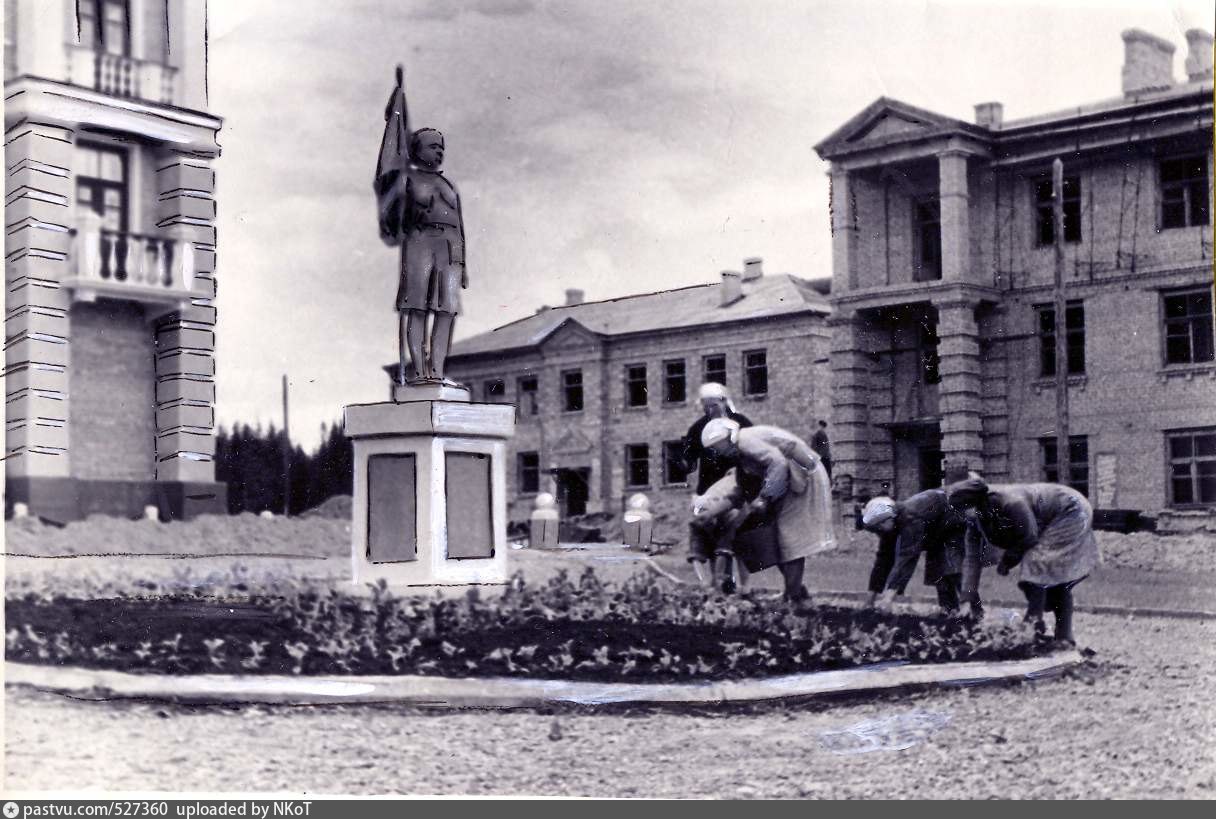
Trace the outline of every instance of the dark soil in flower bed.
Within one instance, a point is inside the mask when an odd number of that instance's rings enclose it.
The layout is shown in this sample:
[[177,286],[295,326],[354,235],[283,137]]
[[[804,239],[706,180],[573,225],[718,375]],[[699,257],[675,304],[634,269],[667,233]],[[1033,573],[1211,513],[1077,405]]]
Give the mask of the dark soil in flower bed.
[[449,676],[514,676],[629,682],[740,678],[836,669],[893,661],[926,663],[1023,659],[1044,650],[1018,632],[940,618],[821,606],[800,615],[772,600],[728,599],[657,585],[654,579],[639,576],[615,590],[588,573],[575,584],[564,576],[536,589],[515,580],[501,598],[485,600],[473,593],[464,599],[397,597],[379,588],[369,599],[326,589],[303,589],[291,596],[255,597],[239,603],[183,598],[76,600],[32,595],[6,600],[6,657],[13,661],[163,673],[356,674],[423,674]]

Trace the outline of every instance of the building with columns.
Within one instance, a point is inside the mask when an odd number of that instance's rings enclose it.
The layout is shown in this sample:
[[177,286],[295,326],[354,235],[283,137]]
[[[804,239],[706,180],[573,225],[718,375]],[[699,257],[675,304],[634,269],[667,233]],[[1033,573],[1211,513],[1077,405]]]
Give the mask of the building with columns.
[[6,510],[20,501],[41,517],[64,522],[95,513],[138,515],[151,504],[167,519],[224,509],[224,487],[214,481],[215,173],[220,119],[208,112],[206,61],[206,0],[5,0],[6,249],[5,280]]
[[1058,156],[1064,161],[1064,189],[1070,454],[1068,482],[1086,492],[1097,507],[1208,516],[1216,506],[1216,363],[1213,359],[1212,172],[1213,120],[1212,35],[1195,29],[1187,33],[1186,79],[1175,78],[1174,44],[1141,30],[1125,31],[1121,95],[1110,99],[1024,119],[1004,119],[1000,102],[976,105],[974,122],[966,122],[885,98],[875,101],[815,147],[830,164],[833,267],[831,334],[833,445],[837,474],[856,496],[888,481],[901,497],[974,469],[993,481],[1055,481],[1054,265],[1050,164]]

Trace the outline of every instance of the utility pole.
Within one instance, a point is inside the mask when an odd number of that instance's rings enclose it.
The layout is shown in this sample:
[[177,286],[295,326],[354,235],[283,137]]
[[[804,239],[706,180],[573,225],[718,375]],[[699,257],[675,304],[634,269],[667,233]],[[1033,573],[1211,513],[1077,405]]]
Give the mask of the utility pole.
[[1056,427],[1057,468],[1058,482],[1068,486],[1070,477],[1068,368],[1066,313],[1066,302],[1063,277],[1065,264],[1064,245],[1064,211],[1063,204],[1064,192],[1063,163],[1060,158],[1055,158],[1052,168],[1053,239],[1054,251],[1054,329],[1055,351]]
[[289,430],[288,383],[287,375],[283,373],[282,380],[283,427],[284,446],[283,451],[284,497],[283,516],[287,517],[289,513],[291,497],[291,442]]

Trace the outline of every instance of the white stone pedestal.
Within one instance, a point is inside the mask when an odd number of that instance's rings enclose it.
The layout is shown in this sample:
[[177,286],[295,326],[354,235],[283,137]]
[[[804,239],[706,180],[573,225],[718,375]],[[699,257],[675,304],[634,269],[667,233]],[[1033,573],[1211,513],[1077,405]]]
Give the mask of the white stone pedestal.
[[[472,403],[462,400],[408,400],[345,407],[345,434],[352,439],[354,460],[352,527],[352,571],[355,584],[384,578],[391,585],[420,586],[506,583],[507,575],[506,442],[514,432],[515,409],[512,405]],[[410,395],[404,389],[395,398]]]

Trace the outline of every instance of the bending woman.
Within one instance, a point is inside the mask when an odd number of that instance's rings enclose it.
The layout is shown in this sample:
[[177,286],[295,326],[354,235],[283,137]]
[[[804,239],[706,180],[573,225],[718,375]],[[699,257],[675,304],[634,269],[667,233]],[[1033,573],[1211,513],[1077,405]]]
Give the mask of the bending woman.
[[1069,487],[1050,483],[989,485],[979,478],[971,478],[947,487],[950,504],[959,510],[974,510],[974,526],[968,529],[962,586],[963,601],[977,604],[983,540],[1004,551],[996,569],[999,575],[1007,575],[1014,567],[1021,566],[1019,587],[1026,596],[1028,604],[1026,618],[1039,633],[1045,632],[1044,611],[1049,608],[1055,616],[1055,639],[1070,643],[1074,641],[1072,626],[1073,604],[1072,589],[1089,575],[1099,561],[1099,551],[1092,527],[1093,511],[1085,497]]

